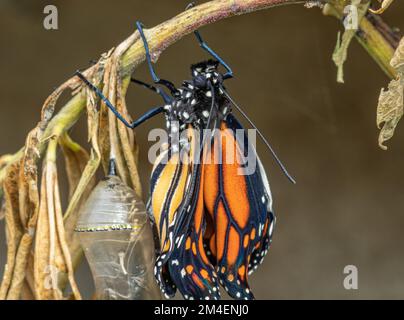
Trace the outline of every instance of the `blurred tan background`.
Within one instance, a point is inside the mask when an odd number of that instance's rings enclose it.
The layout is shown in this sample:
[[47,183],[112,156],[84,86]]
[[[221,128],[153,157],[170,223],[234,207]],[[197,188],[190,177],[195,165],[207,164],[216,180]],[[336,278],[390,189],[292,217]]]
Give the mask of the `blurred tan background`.
[[[336,84],[336,70],[331,59],[340,22],[330,17],[324,17],[318,9],[306,9],[300,5],[276,8],[229,19],[203,28],[202,33],[210,45],[222,55],[235,71],[237,77],[227,83],[228,89],[269,139],[298,182],[296,186],[291,185],[282,175],[265,148],[259,145],[259,151],[270,176],[278,222],[272,247],[263,265],[251,278],[252,287],[258,299],[313,299],[404,298],[404,170],[404,122],[400,125],[387,153],[378,148],[375,112],[380,89],[388,84],[388,79],[359,45],[355,41],[350,48],[345,70],[346,85]],[[153,26],[175,15],[184,9],[188,1],[160,0],[148,1],[130,0],[108,1],[94,0],[84,1],[0,0],[0,111],[0,154],[16,152],[23,144],[27,133],[37,123],[42,103],[53,88],[72,75],[76,69],[85,67],[102,53],[126,38],[134,29],[136,20],[142,20],[146,26]],[[189,76],[189,64],[208,58],[190,35],[165,51],[157,65],[158,74],[178,83]],[[127,97],[133,118],[160,102],[154,95],[134,86]],[[147,135],[149,128],[163,126],[161,117],[136,130],[143,148],[141,168],[143,183],[147,186],[151,165],[147,161]],[[43,28],[43,7],[53,3],[59,8],[59,31],[48,31]],[[351,264],[359,267],[359,291],[346,291],[343,286],[343,267]],[[383,17],[392,25],[404,29],[404,3],[397,0]],[[78,272],[78,279],[85,296],[89,297],[92,291],[92,281],[87,266],[83,263]],[[71,133],[81,142],[87,141],[84,120]],[[0,275],[5,261],[4,231],[0,231]],[[136,77],[149,81],[150,77],[144,64],[136,73]],[[1,221],[0,230],[5,230]]]

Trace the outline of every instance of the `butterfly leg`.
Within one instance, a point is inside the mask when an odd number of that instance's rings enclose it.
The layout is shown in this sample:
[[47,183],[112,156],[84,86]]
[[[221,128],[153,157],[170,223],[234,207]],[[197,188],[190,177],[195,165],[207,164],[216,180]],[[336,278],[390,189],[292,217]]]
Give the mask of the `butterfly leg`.
[[86,78],[81,72],[78,71],[74,74],[77,76],[93,91],[97,94],[97,95],[115,115],[123,124],[129,128],[133,129],[135,128],[147,120],[155,116],[156,115],[164,112],[164,107],[157,107],[150,110],[136,120],[131,123],[126,120],[123,116],[109,100],[105,97],[103,93]]
[[[194,31],[194,33],[201,48],[202,48],[206,51],[220,63],[225,68],[227,72],[223,75],[223,79],[226,79],[233,78],[234,75],[232,70],[228,64],[212,49],[211,49],[203,39],[199,31]],[[192,2],[186,7],[186,11],[187,10],[191,8],[194,7],[194,3]]]
[[146,54],[146,58],[149,68],[150,73],[154,82],[165,86],[169,89],[172,95],[178,95],[179,93],[178,91],[173,83],[169,81],[164,79],[160,79],[157,75],[152,64],[152,60],[151,58],[149,46],[145,35],[143,29],[143,25],[140,21],[136,21],[136,25],[142,39],[144,46]]
[[223,79],[226,79],[233,78],[234,75],[232,70],[228,64],[213,50],[209,47],[203,39],[199,31],[195,31],[194,33],[199,43],[200,47],[204,49],[206,51],[217,60],[219,61],[219,63],[223,65],[227,72],[223,75]]
[[135,83],[148,89],[155,92],[156,93],[161,96],[164,101],[165,104],[171,104],[173,100],[173,98],[168,95],[165,91],[158,87],[153,86],[140,80],[133,78],[131,78],[131,82]]

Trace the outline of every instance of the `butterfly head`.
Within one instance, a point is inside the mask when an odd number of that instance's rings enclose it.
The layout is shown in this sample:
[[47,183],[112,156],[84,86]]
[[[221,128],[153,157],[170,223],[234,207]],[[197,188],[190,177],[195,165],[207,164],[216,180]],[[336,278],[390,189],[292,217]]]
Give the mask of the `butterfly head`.
[[223,85],[223,78],[222,74],[218,71],[219,66],[219,62],[215,60],[208,60],[195,64],[191,66],[192,77],[192,81],[196,88],[203,90],[207,90],[212,85],[216,87]]

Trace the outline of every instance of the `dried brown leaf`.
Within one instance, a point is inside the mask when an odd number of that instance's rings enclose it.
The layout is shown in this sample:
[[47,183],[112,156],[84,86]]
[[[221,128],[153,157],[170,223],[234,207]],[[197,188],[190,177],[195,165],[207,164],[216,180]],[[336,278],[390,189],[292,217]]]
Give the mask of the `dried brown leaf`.
[[83,171],[86,165],[89,160],[89,155],[87,151],[69,137],[68,134],[64,134],[59,140],[60,145],[62,149],[65,161],[66,169],[67,176],[69,185],[69,198],[70,200],[80,180]]
[[0,158],[0,220],[4,219],[6,211],[6,209],[4,195],[3,186],[5,178],[6,179],[8,171],[10,164],[13,164],[21,151],[15,155],[5,155],[1,157]]
[[23,236],[19,245],[16,257],[16,261],[14,270],[12,280],[9,291],[7,295],[7,300],[17,300],[21,298],[21,294],[23,286],[25,281],[25,277],[28,260],[29,255],[33,241],[33,236],[27,233],[23,235]]
[[23,286],[21,290],[21,294],[20,299],[25,301],[26,300],[35,300],[35,296],[31,288],[31,287],[27,281],[26,279],[23,284]]
[[[112,151],[111,152],[115,158],[117,165],[118,172],[124,182],[129,186],[133,186],[140,197],[142,192],[137,166],[137,154],[138,150],[136,148],[134,132],[125,127],[121,122],[117,120],[115,116],[110,112],[110,116],[109,120],[110,126],[110,139]],[[108,96],[113,102],[120,113],[127,119],[129,119],[124,96],[123,91],[129,84],[129,80],[127,78],[125,83],[122,82],[122,75],[118,73],[120,66],[121,57],[137,39],[137,35],[135,33],[133,36],[119,46],[118,46],[113,55],[112,58],[109,81],[107,88],[109,88]]]
[[382,149],[387,150],[387,147],[383,143],[388,140],[392,138],[397,125],[403,115],[403,95],[404,85],[403,80],[400,79],[396,80],[392,80],[389,85],[386,92],[383,88],[379,98],[379,102],[377,110],[377,124],[380,130],[381,129],[379,137],[379,145]]
[[[350,29],[345,29],[341,39],[341,33],[338,33],[337,43],[335,48],[333,54],[332,58],[334,62],[338,69],[337,74],[337,82],[344,83],[344,64],[347,59],[348,53],[348,49],[351,42],[357,32],[357,28]],[[357,23],[359,24],[362,19],[366,13],[370,3],[361,4],[361,0],[352,0],[351,4],[357,7]]]
[[399,72],[404,73],[404,38],[402,38],[398,46],[392,59],[390,63],[392,67],[396,69]]
[[[135,147],[137,145],[133,142],[135,141],[134,131],[129,129],[121,123],[118,123],[118,131],[122,147],[123,152],[131,179],[132,185],[135,191],[140,198],[142,195],[142,188],[138,170],[137,166],[136,153]],[[122,94],[122,85],[121,81],[118,81],[117,90],[117,107],[120,112],[128,118],[129,116],[128,114],[125,100]]]
[[379,145],[383,150],[387,150],[387,148],[384,144],[384,142],[392,138],[398,123],[402,117],[404,112],[404,37],[400,43],[390,64],[397,70],[398,78],[391,81],[388,86],[388,90],[386,91],[382,89],[379,97],[379,101],[377,109],[377,125],[379,129],[381,129],[379,136]]
[[[82,176],[86,166],[90,158],[86,150],[72,140],[66,133],[60,140],[60,144],[62,148],[65,159],[67,176],[69,181],[69,200],[72,198]],[[82,255],[81,246],[77,234],[74,230],[76,225],[80,208],[88,197],[95,184],[95,178],[92,177],[81,197],[77,205],[77,209],[69,215],[68,219],[65,220],[64,224],[66,240],[68,244],[73,266],[77,265]]]
[[[109,142],[110,154],[108,154],[106,159],[110,159],[111,155],[114,157],[116,164],[118,173],[124,183],[131,186],[131,181],[129,172],[127,166],[125,165],[125,161],[119,137],[117,121],[116,116],[111,112],[108,113],[109,135]],[[106,66],[106,72],[104,76],[104,93],[108,98],[113,105],[116,105],[116,89],[117,75],[114,71],[113,64],[114,60],[110,60]]]
[[20,222],[19,216],[18,195],[18,174],[20,167],[20,163],[15,163],[10,166],[7,172],[6,178],[4,182],[4,191],[6,211],[5,215],[6,223],[7,253],[7,265],[6,263],[0,290],[0,300],[6,299],[12,279],[12,276],[14,271],[17,251],[23,232],[23,228]]
[[64,216],[64,220],[67,221],[70,219],[70,216],[75,214],[80,206],[80,202],[87,189],[94,178],[94,176],[101,162],[101,155],[98,140],[99,112],[98,114],[92,92],[88,90],[87,107],[88,119],[88,123],[90,139],[92,146],[90,157],[83,171],[79,181],[75,190],[70,199],[69,204]]
[[380,8],[377,10],[370,9],[371,12],[375,14],[381,14],[386,10],[387,10],[389,6],[393,3],[394,0],[377,0],[382,3]]
[[[64,272],[67,272],[67,276],[75,298],[77,300],[81,300],[81,296],[77,285],[74,276],[74,270],[73,266],[69,247],[68,243],[66,239],[66,235],[63,216],[61,205],[59,188],[58,179],[56,175],[55,177],[54,191],[53,194],[54,198],[56,227],[58,239],[59,244],[62,251],[62,255],[64,264]],[[60,278],[58,284],[58,287],[60,283]]]
[[39,300],[44,300],[61,299],[62,294],[58,288],[58,284],[57,279],[59,271],[55,264],[56,248],[56,232],[54,220],[53,195],[52,192],[52,178],[53,170],[50,164],[46,163],[44,166],[41,185],[41,193],[39,215],[36,235],[34,255],[34,268],[35,290],[36,298]]

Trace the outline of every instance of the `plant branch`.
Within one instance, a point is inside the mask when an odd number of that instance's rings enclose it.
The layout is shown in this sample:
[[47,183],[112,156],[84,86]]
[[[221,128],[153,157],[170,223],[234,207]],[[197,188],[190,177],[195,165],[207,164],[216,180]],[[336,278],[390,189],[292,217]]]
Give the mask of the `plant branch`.
[[[201,27],[233,16],[245,14],[255,11],[288,4],[304,4],[312,1],[294,0],[213,0],[192,8],[153,28],[144,30],[148,40],[153,61],[156,62],[161,53],[172,44]],[[380,18],[370,13],[360,22],[360,30],[356,36],[358,40],[375,60],[378,64],[391,78],[395,78],[395,72],[389,64],[391,58],[397,45],[397,38]],[[87,96],[85,90],[79,90],[50,122],[45,131],[43,138],[39,144],[39,151],[43,152],[49,138],[56,136],[60,137],[62,133],[72,127],[85,109]],[[128,79],[136,67],[145,60],[145,52],[142,42],[137,31],[130,36],[136,39],[133,44],[123,55],[118,72],[123,80],[123,96],[129,84]],[[329,4],[327,13],[342,20],[345,0],[322,0],[318,3]],[[98,67],[98,63],[85,71],[84,75],[91,75]],[[20,151],[14,161],[21,159],[22,153]],[[71,79],[72,83],[80,83]]]
[[[358,41],[375,61],[388,76],[393,79],[397,76],[395,69],[391,67],[390,63],[401,37],[394,31],[377,15],[368,11],[364,18],[359,23],[359,29],[355,36]],[[333,16],[340,20],[342,20],[344,16],[344,9],[347,4],[347,0],[329,0],[324,9],[324,14]]]

